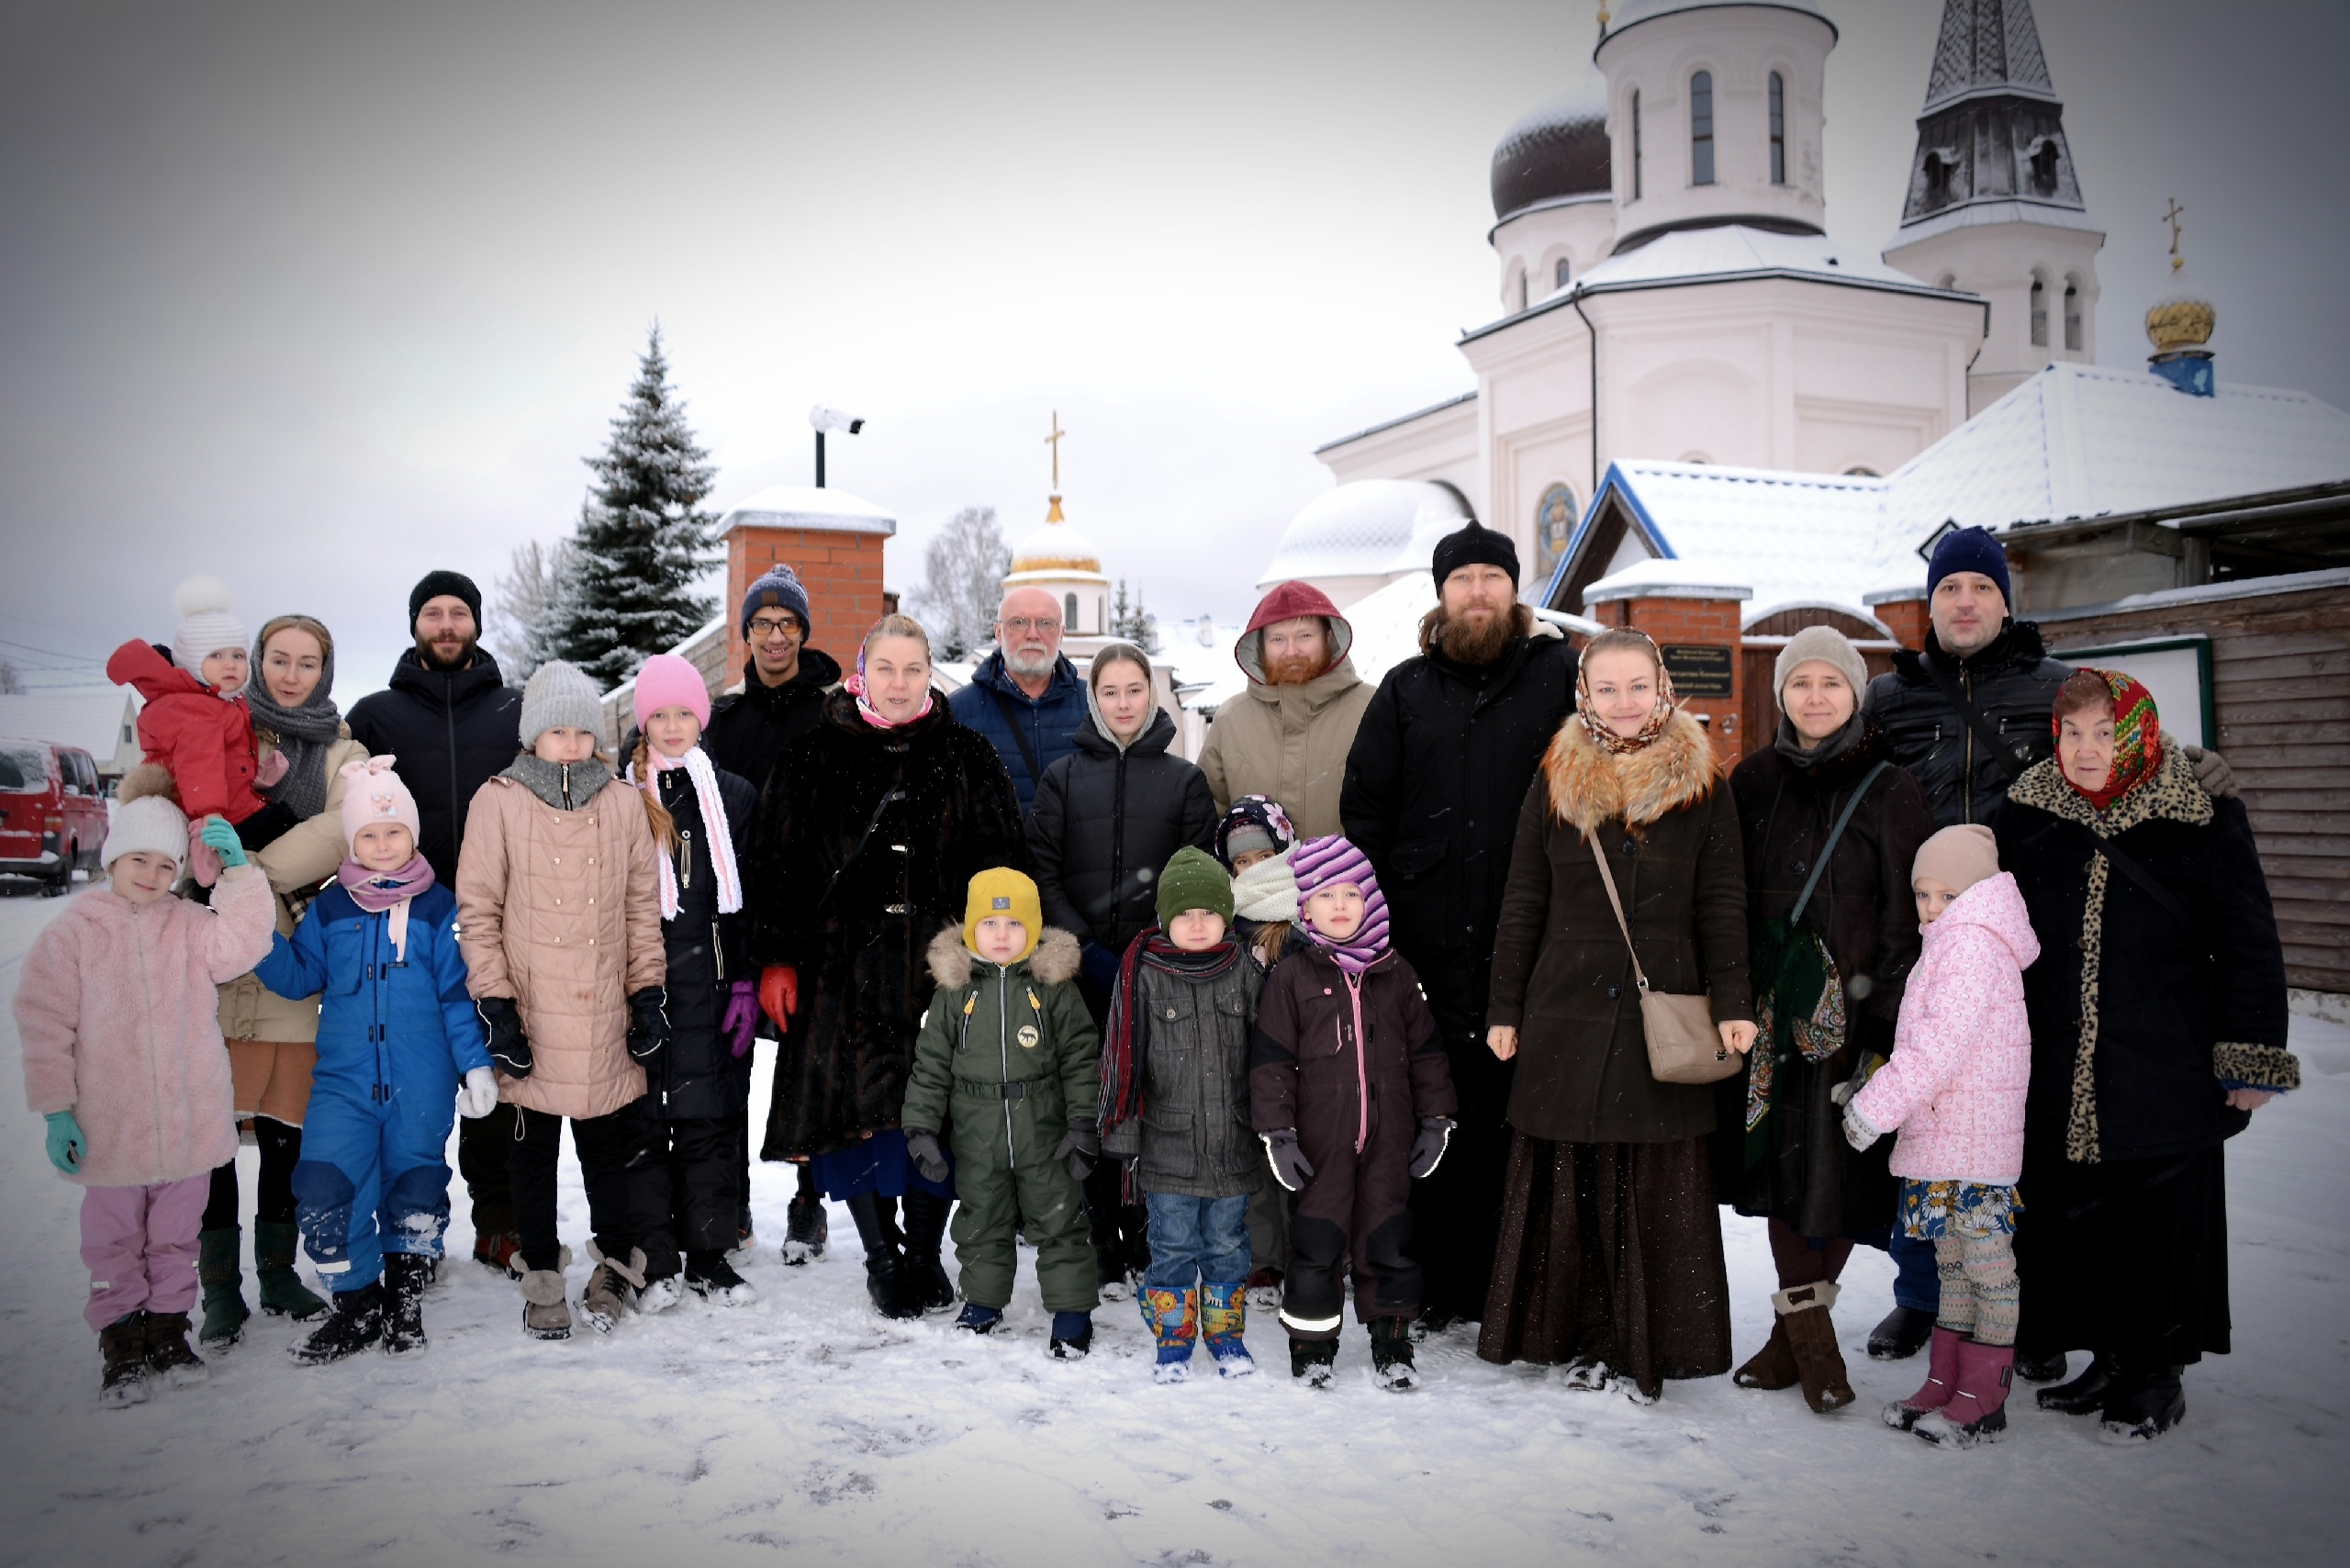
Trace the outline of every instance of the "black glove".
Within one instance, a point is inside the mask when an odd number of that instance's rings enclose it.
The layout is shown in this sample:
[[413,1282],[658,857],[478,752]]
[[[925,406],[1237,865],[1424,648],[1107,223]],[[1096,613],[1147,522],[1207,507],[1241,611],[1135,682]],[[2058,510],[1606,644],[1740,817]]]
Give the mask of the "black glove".
[[1412,1178],[1420,1179],[1430,1175],[1437,1167],[1447,1149],[1450,1133],[1458,1125],[1452,1120],[1436,1115],[1419,1118],[1417,1134],[1410,1153],[1409,1170]]
[[1273,1174],[1283,1188],[1292,1192],[1300,1192],[1314,1174],[1313,1168],[1302,1153],[1294,1129],[1283,1129],[1260,1135],[1266,1146]]
[[1074,1180],[1083,1182],[1097,1163],[1101,1150],[1096,1119],[1092,1117],[1072,1117],[1064,1137],[1055,1150],[1054,1159],[1064,1160]]
[[950,1167],[942,1151],[935,1134],[928,1130],[906,1129],[904,1136],[909,1157],[923,1179],[935,1183],[945,1182],[950,1174]]
[[647,1062],[659,1053],[669,1038],[670,1025],[666,1011],[666,991],[660,987],[646,987],[629,997],[630,1021],[627,1036],[627,1047],[632,1058],[640,1062]]
[[487,1047],[497,1068],[512,1079],[527,1079],[534,1067],[533,1054],[526,1038],[516,1002],[510,998],[493,997],[477,1000],[476,1010],[487,1029]]

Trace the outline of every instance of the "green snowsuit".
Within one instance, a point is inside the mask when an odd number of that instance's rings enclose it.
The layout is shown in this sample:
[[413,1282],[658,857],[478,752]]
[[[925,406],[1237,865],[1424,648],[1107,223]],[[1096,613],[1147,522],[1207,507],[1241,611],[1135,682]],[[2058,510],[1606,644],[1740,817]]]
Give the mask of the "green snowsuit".
[[1049,927],[1031,958],[1007,966],[982,962],[964,947],[959,928],[948,927],[931,943],[928,957],[937,988],[923,1018],[901,1122],[905,1130],[940,1133],[955,1156],[957,1204],[951,1226],[966,1302],[1000,1310],[1010,1304],[1016,1266],[1015,1235],[1022,1225],[1035,1249],[1042,1303],[1050,1311],[1091,1311],[1098,1303],[1097,1276],[1079,1182],[1054,1155],[1072,1115],[1092,1118],[1098,1104],[1098,1034],[1075,982],[1080,951],[1075,938]]

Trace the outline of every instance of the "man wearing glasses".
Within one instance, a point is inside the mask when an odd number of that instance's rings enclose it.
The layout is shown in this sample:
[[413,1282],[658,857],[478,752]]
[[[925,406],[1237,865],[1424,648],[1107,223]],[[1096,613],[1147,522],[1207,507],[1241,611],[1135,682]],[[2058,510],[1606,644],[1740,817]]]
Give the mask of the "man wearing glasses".
[[1032,811],[1035,787],[1046,768],[1074,749],[1074,735],[1088,712],[1085,689],[1072,664],[1059,653],[1064,626],[1058,603],[1048,591],[1023,587],[1004,595],[995,624],[998,649],[976,667],[971,682],[948,699],[956,721],[983,734],[995,747],[1013,782],[1024,822]]

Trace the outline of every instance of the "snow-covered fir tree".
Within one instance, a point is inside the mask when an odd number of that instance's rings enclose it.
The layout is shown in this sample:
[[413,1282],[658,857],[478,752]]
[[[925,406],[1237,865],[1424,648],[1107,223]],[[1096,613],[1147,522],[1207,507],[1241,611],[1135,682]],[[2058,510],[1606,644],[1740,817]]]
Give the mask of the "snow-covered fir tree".
[[572,544],[577,554],[569,603],[556,644],[562,655],[609,688],[627,680],[648,655],[668,650],[703,625],[715,612],[715,599],[688,591],[716,561],[711,543],[715,518],[699,508],[713,486],[715,469],[686,424],[684,403],[674,395],[656,323],[604,454],[586,460],[595,474]]
[[1144,607],[1138,590],[1130,597],[1126,579],[1119,578],[1110,611],[1108,630],[1111,636],[1127,641],[1154,656],[1161,653],[1156,617]]
[[992,507],[975,506],[960,509],[925,548],[923,581],[910,594],[911,606],[933,635],[939,658],[957,661],[992,639],[994,620],[1012,560]]
[[547,545],[534,540],[516,547],[510,554],[509,571],[496,579],[495,633],[488,640],[507,685],[520,687],[541,665],[561,655],[561,639],[566,632],[578,566],[576,543],[567,539]]

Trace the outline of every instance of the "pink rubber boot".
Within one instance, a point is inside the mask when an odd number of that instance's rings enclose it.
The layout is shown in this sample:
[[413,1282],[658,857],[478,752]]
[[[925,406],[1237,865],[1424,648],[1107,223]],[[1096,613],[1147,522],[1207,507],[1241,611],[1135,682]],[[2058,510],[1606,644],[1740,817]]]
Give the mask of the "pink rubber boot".
[[1918,1392],[1904,1400],[1883,1407],[1882,1417],[1886,1425],[1901,1431],[1913,1430],[1924,1416],[1942,1410],[1953,1396],[1957,1378],[1961,1346],[1966,1337],[1938,1326],[1932,1331],[1927,1378]]
[[2010,1384],[2014,1350],[2012,1346],[1987,1347],[1967,1338],[1959,1347],[1959,1368],[1955,1387],[1943,1407],[1922,1417],[1912,1429],[1920,1439],[1940,1445],[1965,1448],[2001,1438],[2006,1430],[2004,1408]]

